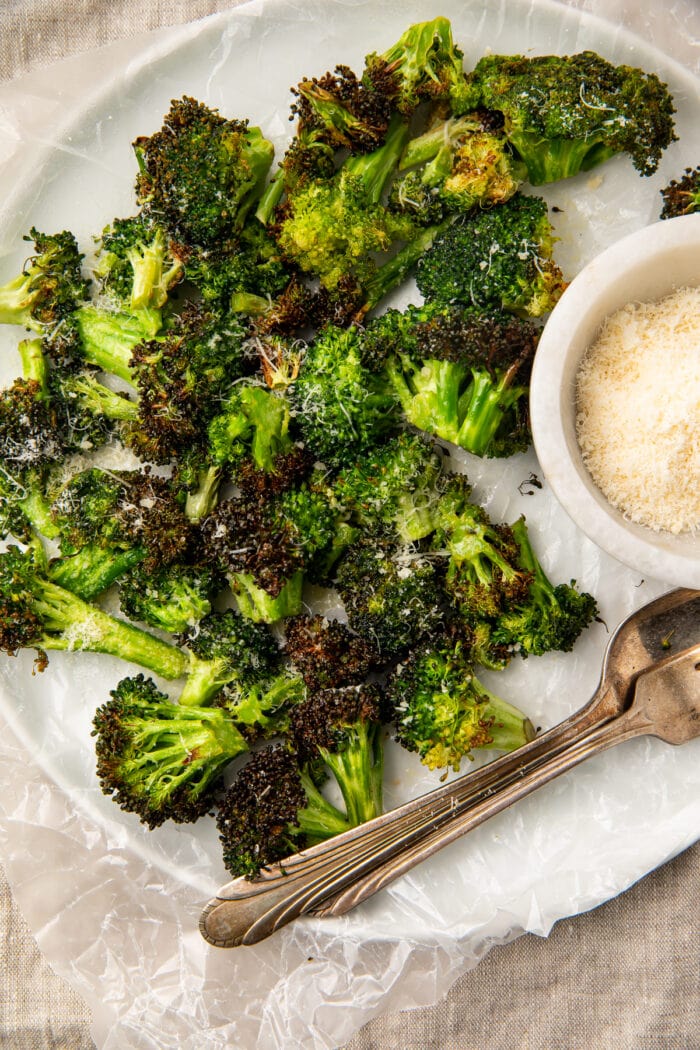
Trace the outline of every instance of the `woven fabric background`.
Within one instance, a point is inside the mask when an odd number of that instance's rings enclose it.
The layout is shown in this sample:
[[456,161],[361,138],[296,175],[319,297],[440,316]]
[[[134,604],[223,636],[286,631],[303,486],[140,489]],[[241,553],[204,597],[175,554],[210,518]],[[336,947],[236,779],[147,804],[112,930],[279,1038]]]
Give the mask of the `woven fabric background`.
[[[494,948],[478,968],[461,977],[444,1001],[433,1007],[378,1018],[361,1030],[347,1045],[346,1050],[700,1050],[700,843],[647,877],[628,892],[591,913],[558,923],[547,940],[527,935],[507,946]],[[186,22],[236,5],[230,2],[135,0],[0,0],[0,79],[7,80],[59,59],[162,26]],[[12,898],[10,888],[0,870],[0,1050],[93,1050],[88,1009],[71,987],[48,968]],[[625,4],[612,0],[597,7],[613,20]],[[674,6],[668,17],[680,17]]]

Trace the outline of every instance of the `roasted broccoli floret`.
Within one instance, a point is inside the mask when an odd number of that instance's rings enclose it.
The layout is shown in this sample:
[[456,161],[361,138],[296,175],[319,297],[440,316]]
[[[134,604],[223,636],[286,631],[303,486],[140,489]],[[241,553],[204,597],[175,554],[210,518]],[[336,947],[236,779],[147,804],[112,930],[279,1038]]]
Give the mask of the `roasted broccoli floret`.
[[526,176],[525,166],[513,154],[502,132],[489,126],[488,116],[476,113],[435,123],[432,128],[408,142],[398,168],[404,173],[392,185],[390,199],[392,208],[410,215],[423,226],[438,223],[451,213],[468,213],[472,208],[502,204],[515,194]]
[[117,218],[103,230],[99,243],[97,262],[93,272],[101,292],[116,309],[132,315],[139,320],[145,333],[152,338],[163,328],[163,311],[171,291],[183,278],[184,269],[182,261],[174,250],[163,228],[151,222],[143,214],[128,218]]
[[148,137],[139,137],[134,144],[139,170],[136,186],[137,198],[147,216],[157,218],[164,223],[170,235],[189,244],[208,246],[226,239],[241,229],[248,214],[256,205],[273,159],[273,145],[264,138],[259,128],[249,126],[247,121],[227,120],[216,111],[186,95],[180,100],[174,100],[161,130]]
[[382,814],[383,768],[383,749],[382,730],[384,715],[382,692],[377,685],[361,684],[316,691],[291,709],[290,716],[290,734],[296,751],[302,761],[313,762],[320,758],[333,776],[340,790],[349,822],[353,827]]
[[395,44],[381,54],[373,53],[367,55],[362,79],[365,85],[373,91],[388,98],[402,114],[411,115],[422,102],[447,102],[455,114],[462,114],[468,106],[462,51],[454,44],[450,21],[442,16],[429,21],[411,25]]
[[411,306],[402,314],[393,310],[369,323],[365,337],[367,345],[378,346],[386,357],[385,371],[408,422],[430,434],[455,444],[478,456],[505,457],[526,450],[531,441],[528,404],[530,374],[540,330],[534,323],[493,309],[489,311],[432,303],[419,307]]
[[299,850],[337,835],[351,827],[349,819],[323,796],[319,788],[323,776],[314,763],[304,765],[287,747],[272,745],[253,754],[219,803],[217,814],[217,824],[223,849],[223,862],[233,876],[255,877],[261,869],[279,861]]
[[387,253],[398,241],[411,241],[416,230],[410,219],[390,213],[382,203],[383,191],[397,164],[409,132],[401,119],[394,119],[384,144],[372,153],[349,157],[331,179],[309,180],[287,197],[282,216],[277,225],[277,241],[284,256],[306,273],[318,277],[323,287],[333,290],[350,282],[358,288],[358,307],[362,302],[362,291],[377,271],[376,253]]
[[397,405],[382,378],[371,373],[363,364],[360,337],[356,328],[344,329],[329,325],[308,347],[297,380],[290,389],[290,397],[298,426],[307,445],[321,461],[332,467],[350,465],[364,455],[396,425]]
[[500,308],[521,315],[539,317],[552,309],[566,287],[561,272],[552,256],[553,237],[546,204],[541,198],[518,193],[502,205],[475,213],[471,218],[455,223],[436,237],[432,245],[417,262],[416,281],[426,300],[446,304],[454,303],[484,309]]
[[656,169],[663,150],[675,139],[673,117],[675,110],[668,88],[656,75],[625,65],[615,66],[590,50],[569,56],[513,56],[489,55],[482,58],[467,78],[469,108],[483,107],[503,113],[505,135],[527,167],[529,183],[538,185],[573,176],[582,171],[587,171],[618,153],[628,153],[641,174],[650,176]]
[[25,239],[34,241],[34,254],[29,258],[20,274],[0,288],[0,323],[18,325],[41,334],[53,331],[69,323],[74,311],[89,296],[89,282],[82,276],[81,267],[83,256],[72,233],[65,231],[52,235],[46,235],[33,228]]
[[386,530],[388,538],[397,537],[407,543],[415,542],[429,535],[435,527],[434,511],[442,488],[442,464],[439,452],[418,435],[404,432],[367,452],[352,468],[339,472],[333,483],[333,490],[339,502],[350,510],[354,522],[375,532]]
[[206,247],[190,246],[181,249],[187,282],[193,285],[206,303],[225,313],[232,309],[238,312],[250,312],[244,307],[252,300],[259,299],[263,304],[283,293],[290,279],[289,271],[282,261],[279,250],[271,234],[262,223],[250,219],[235,238]]
[[434,559],[411,548],[389,546],[365,534],[362,540],[350,546],[337,565],[335,584],[347,611],[349,627],[357,634],[375,646],[385,660],[400,656],[420,640],[442,630],[449,617],[446,598],[441,586],[439,568]]
[[395,668],[388,681],[387,696],[393,710],[398,742],[409,751],[417,752],[422,762],[431,769],[459,770],[462,759],[477,749],[495,749],[508,752],[522,746],[534,737],[534,727],[521,711],[493,694],[475,677],[468,647],[452,640],[421,646]]
[[432,538],[433,548],[447,557],[445,587],[461,616],[470,622],[493,619],[503,608],[510,608],[527,594],[530,578],[529,572],[521,563],[519,545],[510,526],[492,523],[483,508],[470,501],[470,486],[464,475],[455,475],[450,480],[436,510],[437,529]]
[[661,190],[663,206],[660,216],[661,219],[667,219],[695,212],[700,210],[700,164],[695,168],[686,168],[683,175],[678,179],[671,180],[669,184]]
[[32,548],[23,550],[11,544],[0,556],[0,648],[11,656],[23,648],[35,648],[38,654],[36,665],[42,671],[48,663],[46,651],[87,651],[115,656],[145,668],[167,679],[177,679],[189,672],[190,660],[188,654],[124,621],[116,619],[53,582],[49,577],[43,562]]
[[221,708],[184,706],[173,703],[149,680],[140,675],[122,680],[112,692],[110,700],[97,709],[93,723],[96,740],[97,774],[102,790],[124,810],[137,814],[146,825],[153,829],[169,819],[179,823],[192,822],[213,809],[216,798],[223,791],[222,772],[231,760],[248,749],[248,743],[230,714]]
[[234,473],[248,463],[257,470],[269,474],[279,474],[286,457],[295,447],[290,431],[291,416],[289,404],[283,396],[256,381],[238,384],[208,426],[208,449],[212,461]]
[[208,704],[224,687],[248,689],[277,672],[279,661],[279,646],[265,625],[253,623],[234,610],[228,609],[222,612],[212,612],[186,631],[180,639],[192,655],[188,678],[179,699],[181,705],[195,705]]
[[285,625],[285,655],[295,669],[299,672],[308,688],[313,692],[362,682],[370,671],[379,665],[379,655],[372,645],[351,632],[346,625],[336,620],[330,620],[320,615],[302,615],[290,619]]
[[301,613],[304,574],[314,555],[332,542],[337,528],[336,510],[326,503],[323,493],[305,485],[287,490],[276,498],[262,499],[254,494],[248,494],[222,501],[202,525],[206,555],[226,576],[243,614],[256,621],[269,623]]
[[221,402],[248,367],[245,348],[246,331],[235,316],[220,314],[190,302],[180,314],[172,328],[163,338],[141,342],[134,350],[129,364],[131,380],[138,392],[138,419],[126,430],[125,441],[144,461],[167,463],[184,455],[195,446],[205,446],[207,425],[221,409]]
[[524,657],[531,655],[541,655],[550,651],[570,651],[583,630],[597,617],[597,605],[594,596],[576,589],[574,583],[553,585],[547,577],[532,547],[524,517],[520,518],[511,527],[512,534],[518,546],[518,565],[529,577],[529,585],[525,594],[499,615],[493,630],[493,643],[507,645]]
[[174,562],[148,571],[138,562],[127,574],[119,576],[119,598],[122,611],[131,619],[174,634],[181,634],[196,624],[212,611],[212,599],[223,584],[217,573],[204,563],[191,564]]

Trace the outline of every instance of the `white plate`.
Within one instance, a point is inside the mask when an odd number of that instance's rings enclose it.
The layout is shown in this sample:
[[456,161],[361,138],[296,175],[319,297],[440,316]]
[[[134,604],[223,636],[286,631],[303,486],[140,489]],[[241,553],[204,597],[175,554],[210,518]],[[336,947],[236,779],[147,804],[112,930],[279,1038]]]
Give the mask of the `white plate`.
[[[677,750],[643,740],[601,756],[459,842],[344,920],[313,927],[350,938],[464,938],[474,946],[524,928],[545,933],[556,919],[599,904],[700,836],[700,741]],[[4,172],[7,204],[0,216],[0,284],[16,272],[26,252],[19,238],[33,224],[45,230],[72,228],[84,246],[111,218],[134,211],[132,139],[157,129],[172,97],[191,94],[233,117],[248,117],[282,148],[288,135],[289,85],[342,62],[360,69],[365,52],[389,45],[412,22],[434,16],[436,9],[420,2],[280,2],[248,5],[169,37],[167,47],[149,45],[139,51],[126,71],[108,71],[104,88],[79,111],[67,114],[66,130],[32,167],[31,177],[18,188]],[[467,66],[488,49],[502,52],[569,53],[591,47],[613,61],[640,65],[667,80],[677,100],[680,142],[669,149],[656,176],[642,180],[627,159],[619,157],[594,173],[542,191],[556,212],[557,257],[569,277],[610,242],[658,217],[660,187],[700,157],[700,85],[688,72],[638,39],[575,10],[554,3],[445,1],[438,12],[450,17]],[[148,831],[101,794],[95,780],[90,724],[94,709],[129,668],[105,657],[53,654],[45,674],[32,677],[30,654],[0,662],[0,711],[42,768],[83,814],[150,866],[148,871],[171,873],[204,900],[226,879],[212,822]],[[557,580],[575,579],[598,596],[603,618],[611,628],[632,610],[666,589],[662,583],[640,578],[595,547],[575,527],[547,490],[521,494],[517,487],[539,468],[532,453],[505,463],[465,459],[477,493],[494,516],[510,520],[525,512],[545,568]],[[551,726],[583,703],[594,689],[608,631],[598,623],[588,630],[573,654],[518,662],[502,675],[483,677],[502,695],[526,710],[537,726]],[[387,802],[390,806],[436,785],[416,760],[391,744],[388,749]],[[6,327],[0,331],[3,381],[11,381],[17,369],[16,334]]]

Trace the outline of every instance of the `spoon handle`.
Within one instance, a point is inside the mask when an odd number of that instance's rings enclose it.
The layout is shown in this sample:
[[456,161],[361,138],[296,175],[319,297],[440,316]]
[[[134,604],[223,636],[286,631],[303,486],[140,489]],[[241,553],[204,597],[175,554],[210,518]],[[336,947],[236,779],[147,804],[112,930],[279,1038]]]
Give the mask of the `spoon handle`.
[[[200,930],[207,941],[221,947],[255,943],[298,916],[323,909],[324,901],[351,890],[359,880],[398,857],[395,863],[400,864],[405,851],[411,849],[415,864],[421,857],[421,844],[426,837],[446,824],[451,826],[458,812],[492,802],[504,787],[521,780],[543,762],[586,734],[592,727],[613,719],[622,710],[623,700],[618,682],[608,680],[583,709],[520,749],[352,830],[286,859],[283,864],[264,869],[255,880],[239,878],[224,886],[201,914]],[[347,907],[354,906],[347,897]]]

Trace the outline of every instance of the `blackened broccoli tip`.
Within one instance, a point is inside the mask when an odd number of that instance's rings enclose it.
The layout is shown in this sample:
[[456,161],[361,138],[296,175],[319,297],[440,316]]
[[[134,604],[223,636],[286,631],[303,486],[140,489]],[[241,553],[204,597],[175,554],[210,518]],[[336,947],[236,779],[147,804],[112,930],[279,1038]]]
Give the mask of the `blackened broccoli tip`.
[[350,628],[377,648],[385,660],[400,656],[423,638],[432,636],[442,630],[449,616],[448,605],[441,581],[440,559],[416,551],[410,547],[393,547],[380,540],[369,540],[366,534],[361,540],[349,547],[339,562],[335,574],[335,584],[345,606]]
[[416,282],[426,300],[446,304],[454,303],[486,309],[500,308],[525,317],[539,317],[552,310],[566,286],[562,273],[552,255],[553,237],[546,204],[542,198],[517,193],[504,204],[479,212],[452,225],[438,236],[416,264]]
[[491,55],[482,58],[467,78],[470,105],[499,111],[504,117],[504,135],[526,165],[530,184],[540,185],[588,171],[615,154],[628,153],[641,175],[651,175],[656,169],[663,151],[676,137],[673,118],[675,107],[667,86],[655,75],[627,65],[614,65],[590,50],[569,56],[513,56]]
[[291,112],[298,118],[298,131],[308,139],[313,135],[313,142],[327,144],[337,149],[347,149],[354,153],[370,152],[380,146],[387,131],[391,112],[389,100],[382,94],[369,87],[346,65],[338,65],[334,72],[302,80],[294,90],[295,99]]
[[321,461],[333,468],[350,464],[367,452],[396,425],[397,404],[380,376],[372,374],[363,364],[361,342],[357,329],[329,326],[309,345],[296,382],[290,389],[290,398],[296,422],[307,445]]
[[29,330],[42,333],[58,328],[89,295],[89,282],[83,277],[81,267],[83,258],[73,234],[67,231],[51,235],[43,234],[33,227],[25,239],[34,241],[34,253],[27,261],[19,274],[0,287],[0,323],[19,325]]
[[115,618],[55,583],[48,574],[46,567],[31,548],[23,550],[11,544],[0,556],[0,647],[11,656],[25,648],[35,648],[38,653],[38,666],[42,670],[47,664],[46,651],[87,651],[114,656],[143,667],[167,679],[173,680],[185,676],[189,667],[189,656],[175,647],[125,621]]
[[139,166],[136,188],[138,200],[146,214],[161,216],[170,235],[186,243],[208,246],[237,232],[258,201],[273,159],[274,149],[258,128],[249,126],[246,120],[228,120],[216,111],[190,97],[173,101],[161,130],[150,136],[137,139],[134,146]]
[[353,634],[346,625],[336,620],[330,620],[320,615],[302,615],[286,621],[284,653],[293,667],[299,672],[308,688],[313,691],[360,683],[379,663],[379,654],[370,643]]
[[671,180],[661,191],[663,205],[660,218],[667,219],[693,213],[700,210],[700,165],[694,168],[687,167],[680,178]]
[[368,325],[365,340],[369,347],[380,343],[385,354],[385,372],[408,422],[426,432],[479,456],[506,457],[528,449],[531,439],[529,421],[529,378],[540,331],[536,323],[493,309],[489,311],[438,303],[429,303],[419,307],[410,307],[404,312],[392,311]]
[[261,870],[305,847],[337,835],[351,826],[349,820],[321,794],[313,770],[303,765],[289,749],[278,744],[259,750],[253,754],[218,804],[216,821],[223,850],[223,862],[233,876],[255,877]]
[[553,584],[546,575],[533,549],[525,519],[520,517],[511,527],[513,536],[518,546],[518,564],[531,577],[526,595],[512,603],[511,607],[502,611],[494,626],[493,638],[496,643],[506,644],[523,656],[540,655],[552,651],[569,652],[584,629],[594,621],[598,613],[596,600],[591,594],[578,590],[573,581],[569,584]]
[[179,823],[191,822],[212,811],[216,798],[222,792],[222,771],[236,756],[247,750],[247,742],[223,708],[183,707],[170,701],[150,680],[140,675],[122,680],[112,692],[110,700],[97,709],[93,723],[93,734],[96,738],[97,774],[102,790],[124,810],[137,814],[144,823],[153,829],[169,819]]
[[459,770],[462,759],[478,748],[511,751],[523,745],[533,738],[534,730],[528,718],[514,706],[496,696],[485,687],[474,674],[469,649],[458,643],[429,645],[416,650],[392,672],[387,688],[389,701],[392,705],[398,742],[408,750],[417,752],[422,762],[431,769]]
[[320,758],[333,776],[340,790],[350,824],[354,826],[379,816],[382,810],[383,766],[383,748],[382,729],[385,712],[382,690],[377,685],[360,684],[313,691],[304,701],[293,708],[290,714],[290,734],[297,752],[301,758],[310,761]]
[[180,636],[179,642],[191,653],[188,678],[179,699],[181,705],[199,705],[209,703],[223,687],[232,683],[247,687],[268,676],[276,670],[279,662],[279,646],[266,626],[254,623],[233,609],[210,613]]
[[455,113],[464,113],[467,94],[462,52],[454,43],[450,21],[443,16],[432,20],[411,25],[394,44],[380,54],[372,53],[366,57],[362,81],[374,91],[385,95],[402,114],[411,115],[422,102],[448,102]]

